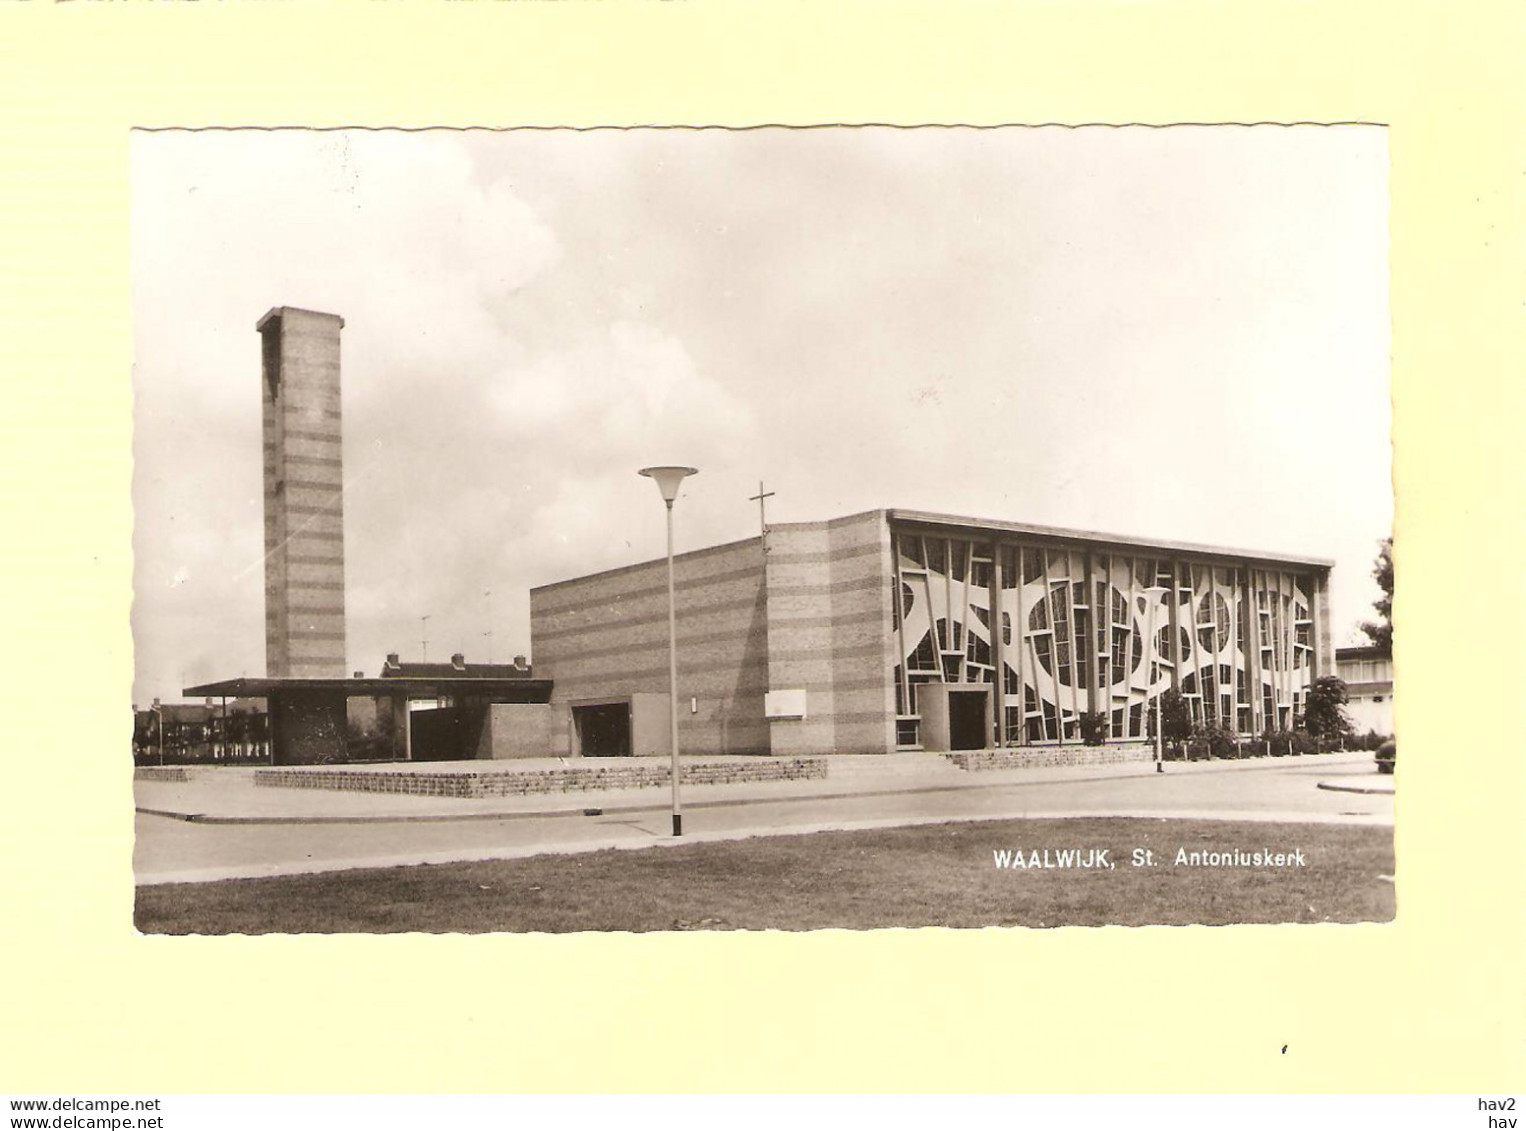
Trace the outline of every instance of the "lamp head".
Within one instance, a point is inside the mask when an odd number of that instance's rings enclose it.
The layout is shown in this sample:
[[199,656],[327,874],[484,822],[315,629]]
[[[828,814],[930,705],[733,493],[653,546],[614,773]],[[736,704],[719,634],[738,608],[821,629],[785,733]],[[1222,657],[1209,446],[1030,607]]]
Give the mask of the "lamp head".
[[671,505],[676,498],[682,479],[698,473],[696,468],[675,466],[658,466],[641,469],[639,474],[651,478],[656,482],[665,502]]

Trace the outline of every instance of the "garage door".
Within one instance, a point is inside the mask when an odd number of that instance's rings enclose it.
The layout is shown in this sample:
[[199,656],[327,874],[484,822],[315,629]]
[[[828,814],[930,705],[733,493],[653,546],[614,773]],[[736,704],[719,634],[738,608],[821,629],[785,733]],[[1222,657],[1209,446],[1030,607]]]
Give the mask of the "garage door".
[[630,706],[628,702],[574,707],[572,711],[578,754],[584,757],[624,757],[632,754]]

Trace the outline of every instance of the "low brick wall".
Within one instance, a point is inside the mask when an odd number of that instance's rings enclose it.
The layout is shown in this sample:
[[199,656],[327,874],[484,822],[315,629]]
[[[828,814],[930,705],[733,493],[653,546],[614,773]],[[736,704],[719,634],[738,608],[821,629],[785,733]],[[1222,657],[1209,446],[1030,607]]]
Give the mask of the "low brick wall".
[[154,782],[186,782],[190,780],[190,775],[187,767],[181,766],[166,766],[162,767],[135,767],[134,780]]
[[1155,757],[1153,747],[1139,743],[1096,746],[1035,747],[996,750],[948,752],[945,756],[962,770],[971,771],[1001,770],[1049,767],[1083,766],[1149,762]]
[[[507,771],[495,770],[444,772],[264,769],[255,772],[257,786],[390,793],[467,798],[651,788],[669,785],[670,772],[667,766],[634,765],[627,767],[602,767],[539,771]],[[681,783],[697,785],[827,778],[828,760],[821,758],[794,758],[742,763],[699,763],[681,766]]]

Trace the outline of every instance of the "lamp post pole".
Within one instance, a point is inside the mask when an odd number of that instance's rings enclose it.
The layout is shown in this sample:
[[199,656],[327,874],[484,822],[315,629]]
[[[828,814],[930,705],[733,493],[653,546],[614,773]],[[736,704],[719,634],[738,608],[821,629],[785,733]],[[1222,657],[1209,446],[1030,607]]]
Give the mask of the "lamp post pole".
[[1156,773],[1164,773],[1163,760],[1163,724],[1162,693],[1157,691],[1155,713],[1156,717],[1155,740],[1155,753]]
[[670,748],[670,769],[672,800],[672,832],[674,837],[682,836],[682,817],[680,791],[680,773],[679,758],[676,641],[676,607],[673,540],[673,499],[665,500],[668,580],[670,708],[671,741]]
[[1155,768],[1157,773],[1163,773],[1163,726],[1162,693],[1153,691],[1157,678],[1156,650],[1158,645],[1160,601],[1170,591],[1160,585],[1145,589],[1144,594],[1150,602],[1150,634],[1144,650],[1147,667],[1147,681],[1154,698],[1154,722]]
[[684,478],[697,473],[697,469],[684,467],[648,467],[638,473],[651,478],[657,483],[665,503],[668,579],[670,707],[671,746],[670,751],[670,770],[672,794],[672,832],[674,837],[682,837],[682,817],[680,791],[676,633],[676,610],[673,527],[673,510],[679,487]]

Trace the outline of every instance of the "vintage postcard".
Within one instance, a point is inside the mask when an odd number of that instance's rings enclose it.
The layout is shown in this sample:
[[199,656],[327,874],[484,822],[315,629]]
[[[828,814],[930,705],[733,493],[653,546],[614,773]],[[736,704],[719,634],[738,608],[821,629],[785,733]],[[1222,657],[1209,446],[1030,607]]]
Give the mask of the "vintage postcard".
[[[130,1117],[136,1131],[178,1127],[484,1121],[396,1098],[574,1092],[1301,1093],[1309,1106],[1244,1113],[1307,1126],[1324,1093],[1450,1092],[1475,1126],[1510,1119],[1522,1066],[1521,761],[1506,730],[1522,609],[1491,568],[1520,560],[1522,42],[1505,5],[1056,4],[304,3],[17,2],[0,6],[5,286],[8,740],[0,819],[9,970],[0,997],[0,1088],[13,1121]],[[285,1110],[176,1106],[255,1093],[297,1097]],[[960,1117],[896,1102],[900,1120]]]
[[1391,490],[1386,132],[1378,125],[1135,127],[141,132],[134,136],[136,922],[144,932],[567,931],[1388,921],[1394,910]]

